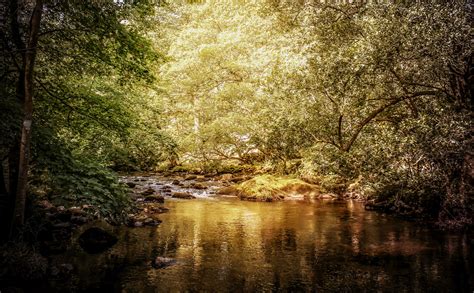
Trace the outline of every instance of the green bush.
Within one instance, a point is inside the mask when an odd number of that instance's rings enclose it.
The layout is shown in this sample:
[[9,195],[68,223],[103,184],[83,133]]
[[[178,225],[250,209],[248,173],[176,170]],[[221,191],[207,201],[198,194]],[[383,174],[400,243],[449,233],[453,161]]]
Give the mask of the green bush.
[[[84,155],[75,154],[69,150],[67,146],[59,139],[49,136],[47,140],[43,140],[42,144],[35,144],[34,149],[35,164],[33,165],[31,183],[33,189],[45,191],[45,196],[56,205],[63,205],[67,207],[75,206],[90,205],[93,212],[110,222],[115,223],[119,223],[125,221],[133,206],[126,187],[120,183],[117,176],[103,165],[96,162]],[[37,138],[50,134],[47,130],[38,130],[36,134]]]

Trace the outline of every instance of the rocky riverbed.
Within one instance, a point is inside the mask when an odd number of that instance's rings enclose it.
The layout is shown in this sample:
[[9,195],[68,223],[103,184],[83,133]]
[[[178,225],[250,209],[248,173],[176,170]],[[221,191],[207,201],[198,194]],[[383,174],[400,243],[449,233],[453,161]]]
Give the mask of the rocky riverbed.
[[[157,173],[125,174],[119,180],[128,187],[130,197],[135,203],[136,208],[127,217],[126,227],[111,225],[107,220],[99,218],[99,210],[97,206],[85,205],[68,207],[62,206],[56,206],[46,200],[36,202],[36,208],[39,219],[44,222],[37,236],[39,251],[31,252],[29,257],[18,256],[24,259],[35,259],[34,263],[26,261],[23,272],[37,271],[37,275],[66,280],[75,274],[74,266],[65,260],[67,254],[76,254],[80,251],[88,255],[102,255],[112,251],[120,240],[118,231],[126,229],[149,231],[156,231],[155,227],[163,223],[163,213],[168,213],[176,204],[195,201],[211,202],[225,199],[238,198],[249,201],[277,201],[283,199],[305,199],[310,194],[317,194],[319,198],[328,198],[319,194],[319,190],[314,186],[298,179],[278,178],[263,174],[260,178],[246,174],[197,174],[175,173],[169,174]],[[161,268],[175,264],[174,260],[158,255],[152,261],[152,267]],[[252,188],[257,191],[269,193],[269,197],[262,200],[248,192]],[[247,190],[238,187],[249,183],[251,188]],[[12,272],[12,281],[18,273]],[[15,252],[15,248],[10,252],[4,252],[9,255]],[[272,180],[277,180],[278,185]]]
[[[223,197],[239,197],[246,200],[257,200],[256,196],[252,196],[238,189],[237,184],[244,182],[252,184],[254,176],[246,174],[221,174],[217,175],[201,174],[181,174],[144,173],[140,174],[130,174],[121,176],[120,181],[129,187],[129,196],[134,200],[137,207],[134,212],[128,215],[127,225],[134,228],[159,226],[162,221],[159,215],[170,211],[164,202],[173,201],[203,199],[213,200]],[[62,206],[55,206],[47,201],[39,201],[37,205],[42,218],[47,220],[38,237],[41,253],[45,255],[51,255],[63,253],[71,246],[74,231],[80,231],[84,233],[80,227],[87,226],[93,226],[93,223],[99,221],[97,208],[91,205],[74,206],[69,208]],[[272,187],[265,192],[273,193],[275,200],[288,199],[307,199],[307,196],[316,194],[318,199],[334,199],[334,195],[320,194],[317,186],[302,182],[298,183],[296,179],[283,179],[287,184],[278,189]],[[262,201],[272,201],[271,195]]]

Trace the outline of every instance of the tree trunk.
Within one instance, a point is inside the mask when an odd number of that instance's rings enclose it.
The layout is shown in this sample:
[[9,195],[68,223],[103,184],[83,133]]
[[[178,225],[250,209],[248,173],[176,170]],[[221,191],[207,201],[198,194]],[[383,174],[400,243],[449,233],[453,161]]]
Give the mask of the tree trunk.
[[8,194],[7,187],[7,183],[8,177],[5,177],[4,163],[2,159],[0,162],[0,244],[6,241],[8,237],[9,225],[11,217],[11,211],[10,198]]
[[14,228],[22,226],[24,222],[25,207],[28,182],[29,158],[30,154],[31,130],[33,111],[33,87],[34,79],[33,77],[36,54],[43,7],[43,0],[37,0],[30,20],[29,31],[24,62],[24,100],[23,108],[24,116],[21,134],[18,171],[18,183],[16,192],[15,205],[12,224]]

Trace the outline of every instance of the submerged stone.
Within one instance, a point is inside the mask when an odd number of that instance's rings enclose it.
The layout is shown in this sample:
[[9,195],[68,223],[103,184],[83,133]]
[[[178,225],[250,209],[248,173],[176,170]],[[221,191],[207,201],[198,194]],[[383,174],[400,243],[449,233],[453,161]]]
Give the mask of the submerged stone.
[[176,263],[176,260],[171,258],[163,257],[156,257],[156,259],[152,261],[152,267],[156,269],[160,269],[168,267]]
[[148,218],[144,220],[143,224],[147,226],[156,226],[160,224],[161,222],[161,220],[150,218]]
[[94,227],[85,231],[79,238],[79,243],[82,248],[88,253],[93,254],[100,253],[115,245],[118,240],[117,238],[104,230],[96,227]]

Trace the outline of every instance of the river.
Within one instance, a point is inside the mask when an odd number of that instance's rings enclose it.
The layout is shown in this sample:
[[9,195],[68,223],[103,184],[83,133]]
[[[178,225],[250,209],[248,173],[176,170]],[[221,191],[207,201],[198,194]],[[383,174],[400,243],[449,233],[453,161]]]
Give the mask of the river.
[[[61,257],[61,261],[72,262],[77,269],[76,288],[105,292],[114,291],[118,292],[225,291],[267,292],[271,291],[336,292],[358,291],[379,292],[471,292],[474,287],[472,246],[474,240],[466,235],[442,232],[374,212],[365,211],[362,204],[354,201],[291,201],[268,203],[241,201],[235,198],[214,198],[210,197],[191,200],[167,200],[165,206],[171,210],[161,216],[162,224],[156,227],[125,228],[119,227],[114,228],[120,239],[118,243],[107,252],[97,255],[89,255],[78,248]],[[173,265],[159,269],[153,268],[150,263],[157,256],[175,259]]]

